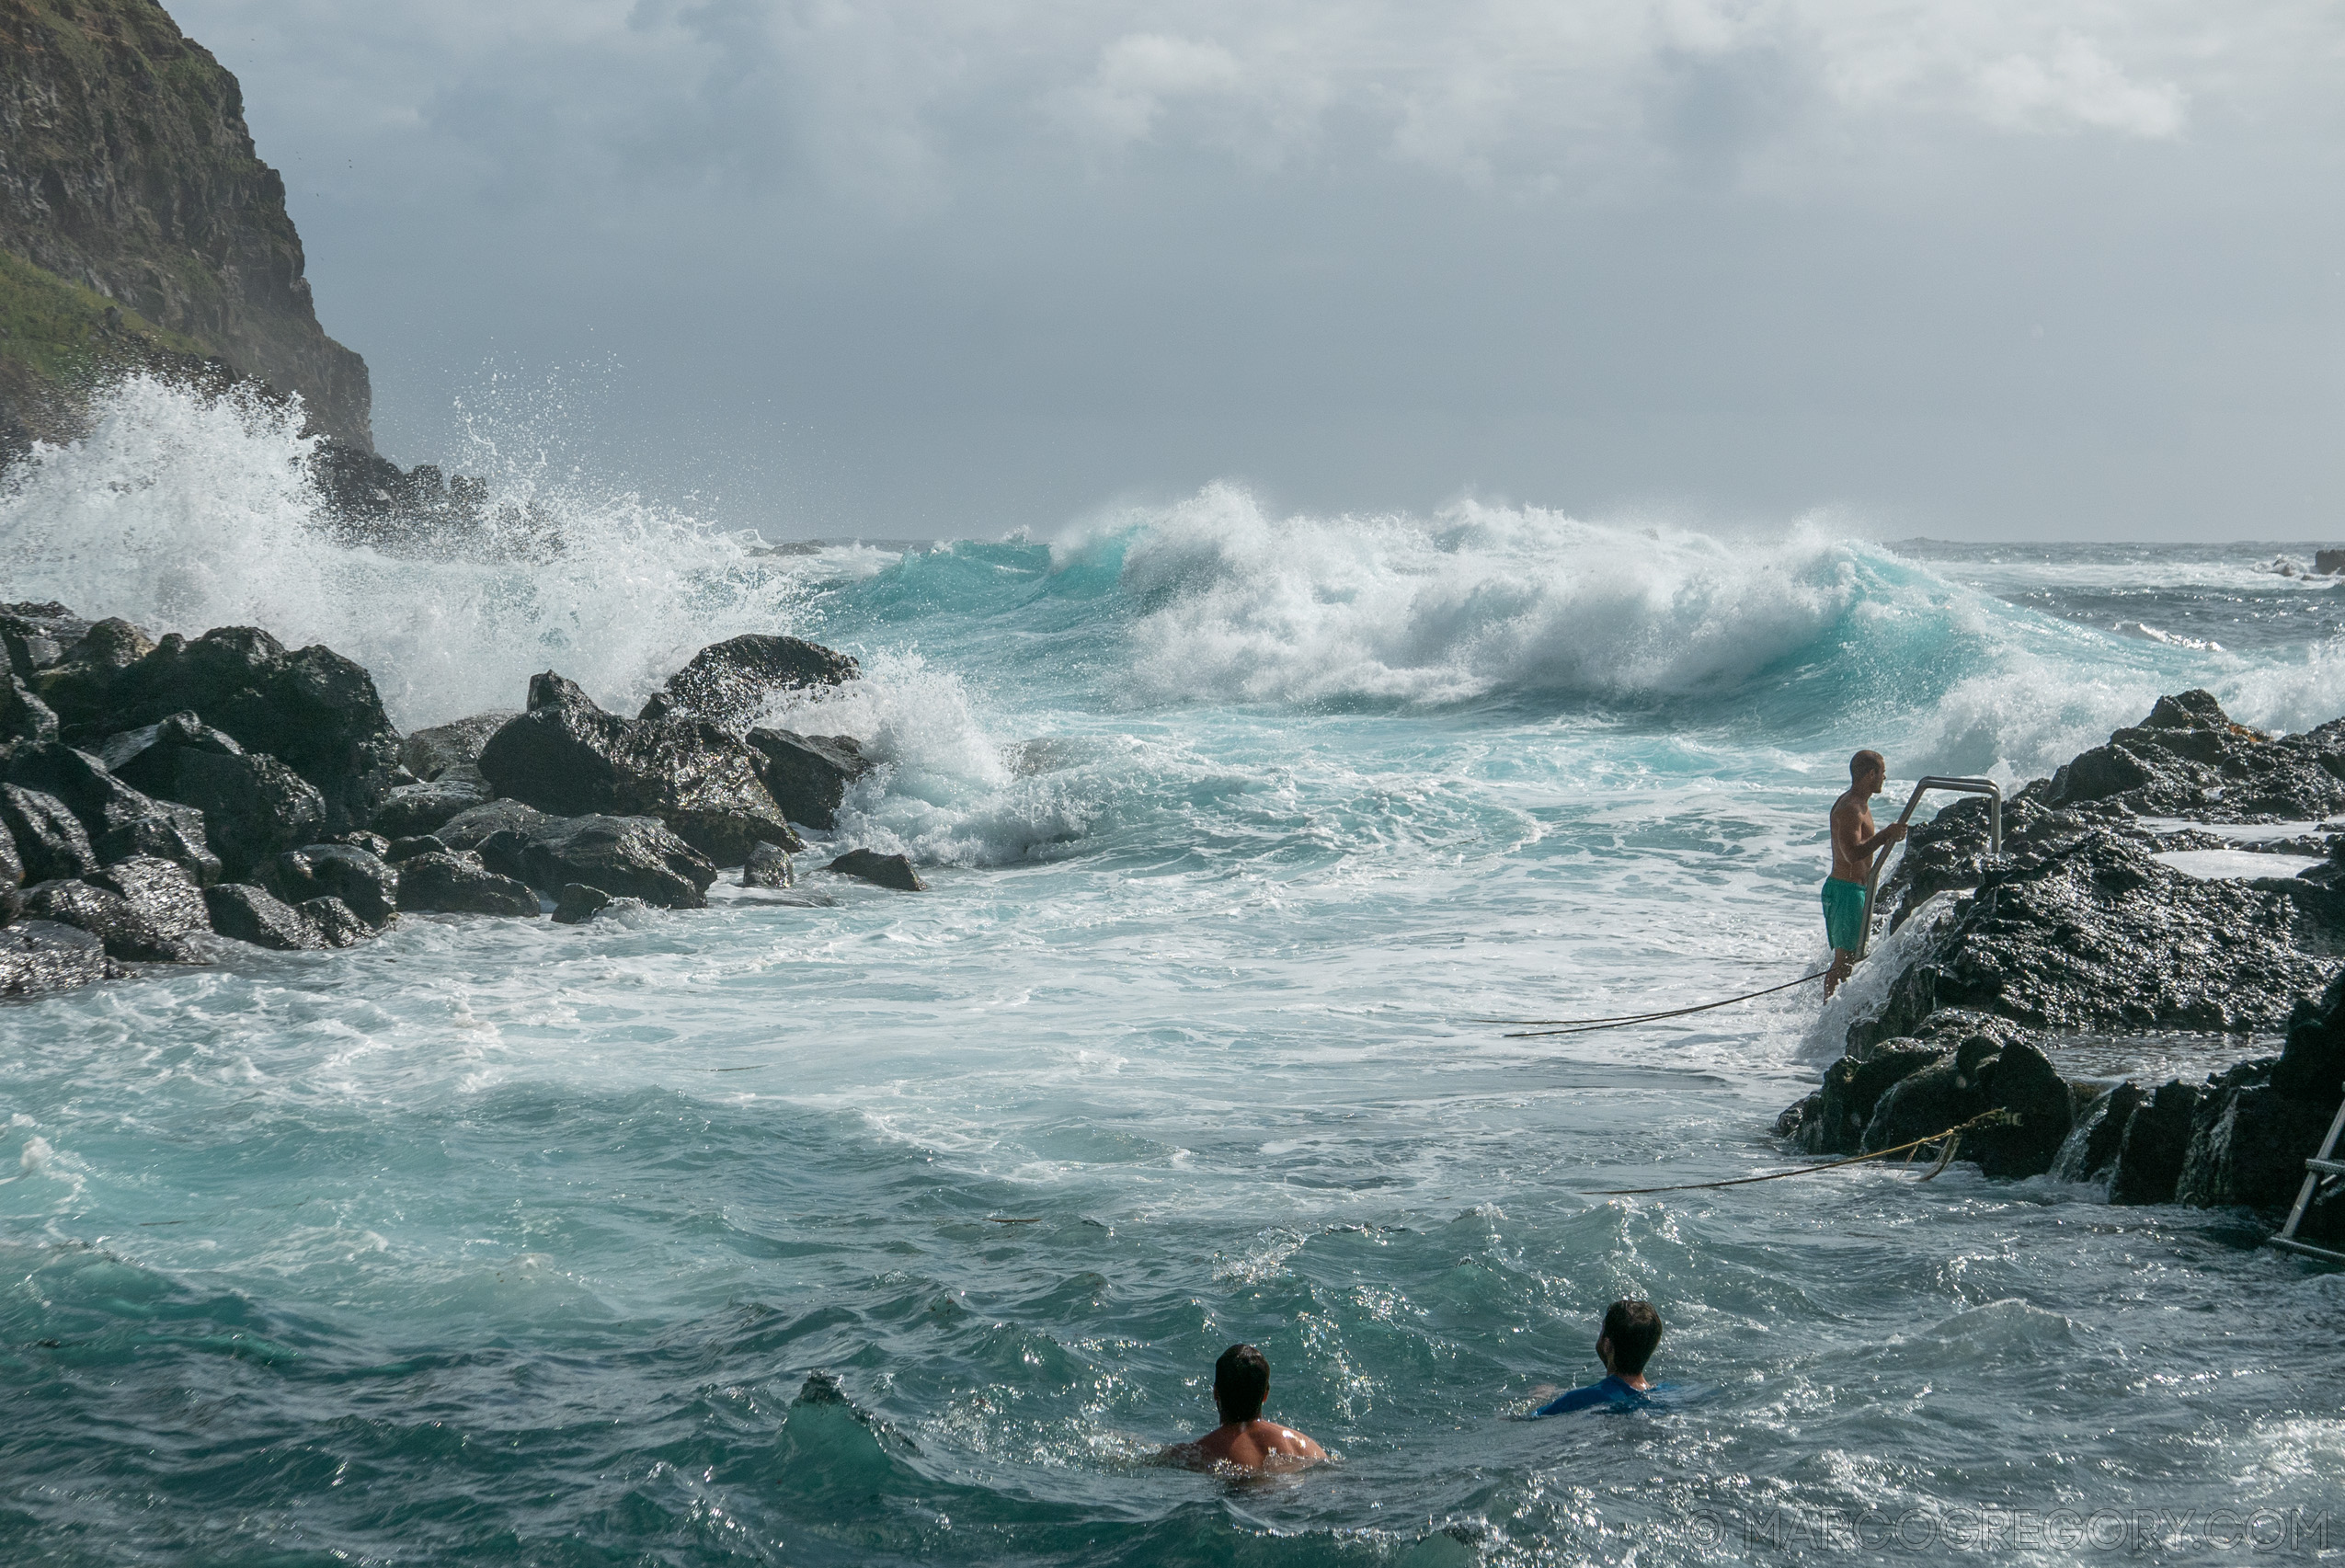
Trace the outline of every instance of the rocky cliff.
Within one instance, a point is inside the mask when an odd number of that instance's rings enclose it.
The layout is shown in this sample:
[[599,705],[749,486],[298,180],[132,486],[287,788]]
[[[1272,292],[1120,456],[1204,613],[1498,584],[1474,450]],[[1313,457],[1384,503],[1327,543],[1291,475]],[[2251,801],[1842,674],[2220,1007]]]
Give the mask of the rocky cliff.
[[54,432],[75,388],[113,367],[157,363],[192,371],[210,358],[303,397],[316,429],[371,452],[370,387],[363,360],[326,336],[317,322],[280,177],[256,155],[236,79],[151,0],[0,0],[0,246],[17,264],[0,267],[0,440]]

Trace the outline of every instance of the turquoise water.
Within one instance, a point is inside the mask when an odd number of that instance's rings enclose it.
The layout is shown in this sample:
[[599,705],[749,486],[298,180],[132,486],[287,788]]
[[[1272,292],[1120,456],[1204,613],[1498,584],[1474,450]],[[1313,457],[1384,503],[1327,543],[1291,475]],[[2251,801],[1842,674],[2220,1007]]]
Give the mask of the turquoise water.
[[[778,624],[857,651],[869,678],[791,723],[859,734],[888,767],[852,800],[838,839],[915,854],[929,895],[828,883],[826,908],[754,902],[583,928],[421,916],[347,954],[256,953],[1,1010],[0,1555],[54,1563],[1444,1563],[2014,1560],[2297,1561],[2345,1550],[2345,1379],[2332,1356],[2341,1281],[2262,1252],[2233,1216],[2104,1207],[2090,1188],[1871,1169],[1724,1191],[1620,1199],[1602,1191],[1779,1169],[1767,1125],[1813,1081],[1823,1026],[1804,993],[1637,1031],[1523,1041],[1472,1018],[1625,1012],[1789,979],[1821,956],[1822,815],[1857,744],[1886,750],[1893,770],[2038,774],[2174,688],[2209,684],[2247,721],[2293,729],[2345,713],[2335,651],[2345,589],[2266,569],[2310,546],[2028,549],[1878,544],[1813,531],[1726,539],[1465,505],[1436,518],[1289,518],[1230,489],[1033,539],[777,556],[649,504],[545,491],[571,547],[538,566],[389,563],[317,542],[280,429],[149,394],[0,502],[7,591],[187,629],[246,618],[364,658],[406,726],[519,701],[528,673],[553,664],[618,705],[714,636]],[[1342,1455],[1322,1472],[1244,1485],[1150,1465],[1155,1448],[1208,1426],[1211,1359],[1238,1338],[1268,1352],[1274,1411]],[[1648,1294],[1669,1325],[1654,1370],[1699,1391],[1669,1411],[1527,1424],[1535,1387],[1589,1380],[1602,1307]]]

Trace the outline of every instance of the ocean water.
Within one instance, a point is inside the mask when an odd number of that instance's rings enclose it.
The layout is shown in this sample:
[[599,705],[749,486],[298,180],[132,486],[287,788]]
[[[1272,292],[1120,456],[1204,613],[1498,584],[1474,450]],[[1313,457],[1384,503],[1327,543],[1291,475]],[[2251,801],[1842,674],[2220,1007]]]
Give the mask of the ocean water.
[[[2345,1554],[2345,1379],[2332,1353],[2345,1279],[2264,1252],[2236,1215],[2106,1207],[2091,1188],[1873,1166],[1725,1191],[1606,1196],[1785,1168],[1767,1124],[1811,1084],[1834,1024],[1809,992],[1613,1034],[1525,1040],[1476,1019],[1618,1013],[1754,990],[1818,965],[1824,814],[1855,746],[1884,750],[1893,771],[2036,775],[2178,688],[2208,686],[2245,722],[2296,729],[2344,714],[2345,584],[2280,574],[2312,548],[1884,544],[1809,526],[1730,538],[1465,502],[1431,516],[1282,516],[1236,487],[1001,540],[778,553],[652,500],[593,490],[532,458],[493,475],[559,522],[566,547],[538,564],[389,561],[315,532],[295,438],[275,416],[132,383],[87,442],[40,456],[0,500],[0,592],[177,630],[246,621],[364,659],[403,727],[520,703],[528,674],[553,666],[618,706],[704,642],[747,629],[788,629],[856,652],[866,678],[779,721],[860,736],[886,765],[853,795],[836,841],[911,853],[932,887],[915,897],[808,876],[835,903],[789,908],[721,891],[714,909],[588,926],[408,916],[379,942],[331,956],[219,948],[216,961],[0,1010],[0,1560],[60,1564],[1355,1563],[2311,1560]],[[1241,1338],[1270,1356],[1273,1411],[1342,1456],[1307,1476],[1238,1484],[1150,1463],[1158,1447],[1208,1427],[1211,1360]],[[1536,1387],[1588,1380],[1604,1304],[1648,1295],[1668,1325],[1654,1371],[1690,1391],[1667,1411],[1526,1423]],[[2093,1041],[2077,1060],[2097,1071],[2187,1059],[2203,1042]]]

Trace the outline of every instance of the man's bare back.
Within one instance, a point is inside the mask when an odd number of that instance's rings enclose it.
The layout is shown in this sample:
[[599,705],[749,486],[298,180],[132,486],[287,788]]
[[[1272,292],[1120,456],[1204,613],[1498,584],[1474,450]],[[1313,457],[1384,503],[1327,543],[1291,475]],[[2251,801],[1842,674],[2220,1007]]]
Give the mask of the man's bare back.
[[1272,1421],[1258,1418],[1250,1421],[1227,1424],[1192,1442],[1169,1449],[1167,1457],[1198,1470],[1228,1465],[1250,1471],[1270,1471],[1303,1469],[1326,1459],[1325,1452],[1314,1440],[1297,1431]]

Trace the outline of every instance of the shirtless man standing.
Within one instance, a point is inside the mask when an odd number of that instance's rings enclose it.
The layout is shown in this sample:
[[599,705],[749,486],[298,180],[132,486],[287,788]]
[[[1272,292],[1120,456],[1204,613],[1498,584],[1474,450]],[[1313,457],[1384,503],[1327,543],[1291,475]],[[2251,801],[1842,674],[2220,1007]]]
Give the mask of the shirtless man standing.
[[1830,815],[1834,870],[1822,887],[1822,902],[1834,959],[1825,977],[1825,994],[1828,1000],[1849,974],[1863,944],[1866,912],[1866,887],[1875,858],[1906,835],[1907,828],[1901,822],[1875,832],[1869,802],[1885,784],[1886,761],[1880,753],[1865,749],[1855,753],[1850,761],[1851,787],[1835,801]]
[[1326,1459],[1324,1449],[1306,1435],[1261,1417],[1269,1385],[1269,1369],[1264,1356],[1252,1345],[1233,1345],[1217,1360],[1212,1394],[1223,1425],[1201,1437],[1166,1451],[1166,1459],[1201,1470],[1227,1466],[1255,1471],[1302,1469]]

